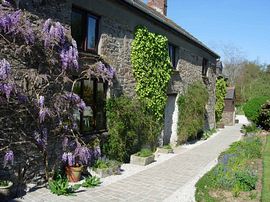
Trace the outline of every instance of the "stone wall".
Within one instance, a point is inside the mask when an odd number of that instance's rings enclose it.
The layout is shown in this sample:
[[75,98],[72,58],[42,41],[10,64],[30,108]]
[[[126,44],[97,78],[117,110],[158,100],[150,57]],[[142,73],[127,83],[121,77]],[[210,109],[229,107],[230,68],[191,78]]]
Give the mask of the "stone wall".
[[131,44],[133,37],[133,32],[130,27],[126,24],[120,24],[117,20],[109,18],[104,16],[101,23],[102,27],[102,32],[100,37],[99,48],[98,53],[108,62],[116,69],[116,77],[114,81],[113,86],[111,90],[112,94],[115,95],[125,94],[131,97],[135,95],[135,80],[132,73],[130,53],[131,51]]
[[222,115],[221,123],[222,123],[226,126],[233,126],[235,123],[235,111],[224,111]]

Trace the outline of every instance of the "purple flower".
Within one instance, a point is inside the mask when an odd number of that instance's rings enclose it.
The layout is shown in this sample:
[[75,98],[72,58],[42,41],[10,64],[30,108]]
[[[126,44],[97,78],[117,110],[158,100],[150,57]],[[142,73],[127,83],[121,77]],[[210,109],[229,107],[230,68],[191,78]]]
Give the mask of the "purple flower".
[[67,153],[67,159],[69,167],[70,166],[74,166],[75,164],[75,156],[70,152]]
[[66,92],[64,96],[63,95],[64,99],[65,99],[73,103],[78,103],[82,100],[81,99],[76,93],[70,92]]
[[82,100],[81,99],[80,103],[77,104],[77,107],[80,109],[78,110],[84,111],[86,107],[86,105],[84,101]]
[[78,58],[78,53],[77,46],[75,40],[72,40],[72,46],[68,46],[66,45],[60,52],[60,57],[62,65],[62,70],[65,71],[68,69],[75,69],[77,71],[79,69]]
[[48,108],[41,108],[39,112],[39,117],[40,123],[44,122],[45,121],[45,117],[48,116],[50,116],[50,112]]
[[28,99],[27,96],[23,95],[24,94],[19,93],[17,96],[19,103],[26,103]]
[[44,100],[45,100],[44,96],[40,96],[38,102],[40,108],[43,108],[44,106]]
[[0,16],[0,31],[2,31],[7,34],[13,34],[17,31],[16,29],[18,26],[21,16],[21,10],[19,10],[12,13],[4,15],[5,16]]
[[88,164],[88,163],[91,158],[91,153],[90,151],[87,147],[83,146],[77,146],[76,150],[75,148],[74,156],[79,158],[81,164]]
[[47,19],[49,20],[46,20],[43,26],[44,40],[44,46],[47,48],[54,47],[54,45],[63,45],[65,41],[65,28],[60,24],[62,23],[56,22],[57,23],[52,23],[51,19]]
[[4,60],[0,60],[0,80],[4,80],[8,78],[11,72],[11,68],[10,64],[7,60],[3,59]]
[[14,161],[14,154],[12,150],[8,150],[10,151],[7,151],[4,157],[4,166],[5,168],[10,161],[11,165],[13,165]]
[[12,84],[7,83],[5,84],[0,84],[0,92],[1,92],[6,95],[6,98],[9,99],[11,93],[14,87]]
[[75,159],[74,155],[70,152],[64,152],[62,156],[62,161],[65,165],[66,163],[70,166],[74,166],[75,164]]

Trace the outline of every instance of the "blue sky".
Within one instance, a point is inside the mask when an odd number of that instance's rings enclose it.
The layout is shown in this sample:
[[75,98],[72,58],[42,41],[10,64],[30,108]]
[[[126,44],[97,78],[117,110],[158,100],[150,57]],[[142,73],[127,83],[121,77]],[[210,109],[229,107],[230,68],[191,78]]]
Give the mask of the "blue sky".
[[270,0],[192,0],[168,0],[168,17],[185,29],[198,39],[217,52],[222,56],[222,52],[220,49],[225,45],[236,47],[242,51],[247,59],[252,60],[257,60],[261,63],[266,63],[270,64]]

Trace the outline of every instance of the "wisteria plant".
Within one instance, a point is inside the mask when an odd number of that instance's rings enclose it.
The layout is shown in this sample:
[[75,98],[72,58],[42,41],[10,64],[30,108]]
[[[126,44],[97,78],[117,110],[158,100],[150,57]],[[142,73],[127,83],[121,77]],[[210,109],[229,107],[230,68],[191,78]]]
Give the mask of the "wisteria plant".
[[77,121],[74,116],[74,111],[83,112],[87,104],[78,95],[73,92],[73,87],[76,82],[82,79],[88,79],[95,77],[111,83],[115,73],[114,69],[102,60],[96,61],[96,63],[91,65],[86,65],[82,68],[79,61],[79,55],[76,43],[68,33],[66,29],[60,22],[56,22],[50,19],[44,20],[42,22],[34,20],[29,12],[20,10],[16,10],[9,5],[5,0],[0,5],[0,115],[0,155],[2,152],[4,159],[3,167],[13,164],[17,165],[23,172],[16,171],[18,173],[26,173],[30,166],[44,167],[46,181],[48,180],[50,171],[53,166],[49,160],[56,154],[60,155],[58,142],[67,140],[67,144],[75,141],[76,145],[72,154],[64,144],[63,146],[64,152],[62,158],[66,163],[71,165],[77,163],[86,164],[94,158],[98,151],[89,149],[80,134]]

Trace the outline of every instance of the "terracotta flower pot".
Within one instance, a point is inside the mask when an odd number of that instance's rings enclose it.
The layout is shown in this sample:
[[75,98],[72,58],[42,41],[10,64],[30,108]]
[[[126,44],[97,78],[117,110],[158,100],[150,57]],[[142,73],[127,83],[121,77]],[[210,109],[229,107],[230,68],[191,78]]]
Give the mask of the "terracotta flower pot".
[[67,177],[69,182],[78,182],[80,180],[81,176],[81,174],[83,166],[66,166],[65,170],[66,172]]

